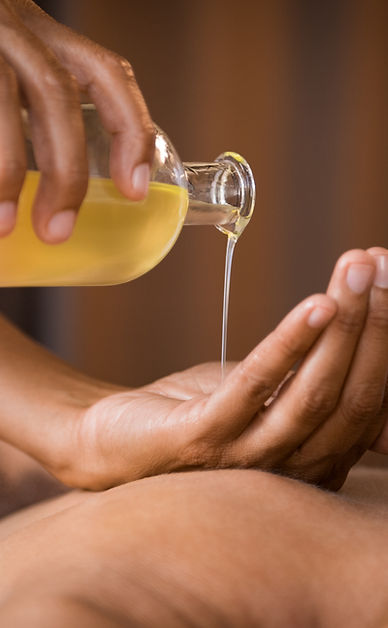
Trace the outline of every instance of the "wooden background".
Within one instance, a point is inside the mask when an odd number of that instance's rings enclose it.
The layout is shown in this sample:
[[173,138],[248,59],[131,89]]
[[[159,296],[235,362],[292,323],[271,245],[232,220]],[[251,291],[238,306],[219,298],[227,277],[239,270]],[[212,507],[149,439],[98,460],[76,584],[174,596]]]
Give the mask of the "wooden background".
[[[242,153],[253,167],[259,190],[255,215],[236,249],[232,280],[228,356],[232,359],[242,358],[296,302],[313,292],[324,290],[336,257],[349,248],[388,244],[387,180],[388,42],[388,3],[384,0],[325,1],[279,0],[190,2],[132,2],[121,0],[69,0],[46,4],[54,16],[128,58],[132,63],[154,120],[169,134],[183,160],[210,160],[226,149]],[[120,287],[6,291],[1,294],[2,305],[46,344],[89,374],[124,384],[139,385],[167,373],[220,357],[222,286],[225,238],[213,228],[185,227],[173,251],[152,273]]]

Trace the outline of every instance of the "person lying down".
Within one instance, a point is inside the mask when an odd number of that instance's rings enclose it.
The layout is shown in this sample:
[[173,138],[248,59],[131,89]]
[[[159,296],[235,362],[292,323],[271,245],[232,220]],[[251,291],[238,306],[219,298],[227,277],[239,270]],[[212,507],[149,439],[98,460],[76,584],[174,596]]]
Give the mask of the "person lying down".
[[[230,366],[228,376],[220,383],[219,364],[201,365],[132,391],[103,383],[80,375],[12,328],[5,320],[1,324],[2,440],[35,459],[56,478],[77,490],[19,511],[0,521],[0,625],[9,626],[160,626],[379,627],[388,626],[388,543],[386,471],[357,468],[348,473],[367,449],[388,454],[386,374],[388,362],[388,251],[382,248],[349,251],[337,262],[326,295],[313,295],[297,306],[242,362]],[[301,363],[296,373],[289,374],[295,362]]]

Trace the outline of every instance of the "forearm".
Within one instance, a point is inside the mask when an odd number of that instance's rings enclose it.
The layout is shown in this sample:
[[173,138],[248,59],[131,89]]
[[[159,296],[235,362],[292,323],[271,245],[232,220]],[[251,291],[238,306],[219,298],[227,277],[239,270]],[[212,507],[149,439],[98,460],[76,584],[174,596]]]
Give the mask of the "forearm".
[[[62,438],[67,421],[75,421],[89,405],[118,388],[92,379],[78,372],[25,335],[4,318],[0,316],[0,347],[1,351],[0,370],[0,439],[8,442],[50,466],[49,453],[53,451],[52,465],[60,464],[61,454],[60,444],[63,440],[68,448],[68,439]],[[55,440],[55,447],[50,446]],[[62,452],[65,457],[67,452]]]

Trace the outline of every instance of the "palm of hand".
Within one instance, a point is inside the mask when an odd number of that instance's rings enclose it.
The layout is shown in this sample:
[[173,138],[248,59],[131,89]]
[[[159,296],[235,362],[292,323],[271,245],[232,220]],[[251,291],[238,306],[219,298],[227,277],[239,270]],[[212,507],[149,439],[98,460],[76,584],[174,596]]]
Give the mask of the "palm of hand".
[[[219,384],[221,379],[220,363],[210,363],[197,366],[163,378],[141,388],[115,393],[105,397],[87,409],[78,427],[77,434],[77,446],[83,453],[85,485],[100,488],[145,476],[178,469],[184,466],[185,448],[195,437],[196,425],[199,431],[205,430],[206,417],[204,411],[207,401]],[[93,478],[90,473],[94,468],[97,477]],[[182,456],[179,455],[180,443]],[[97,458],[99,463],[95,464]]]
[[[110,394],[87,409],[79,422],[74,451],[80,451],[83,468],[78,465],[76,484],[93,488],[101,488],[150,475],[191,468],[252,467],[280,472],[330,488],[340,488],[350,468],[369,447],[384,441],[387,403],[386,385],[388,333],[386,318],[388,291],[372,284],[374,275],[374,255],[386,257],[387,253],[379,249],[371,252],[353,251],[344,255],[336,265],[328,290],[328,296],[316,295],[299,304],[221,383],[219,364],[203,365],[165,378],[139,389]],[[360,271],[364,289],[348,284],[348,275]],[[287,374],[297,361],[302,361],[296,375],[282,385]],[[277,392],[271,404],[267,402]]]
[[[171,375],[141,388],[109,395],[86,411],[78,434],[82,441],[79,448],[83,453],[85,479],[80,481],[81,485],[99,489],[156,474],[193,468],[255,467],[279,472],[333,488],[341,486],[350,468],[366,448],[358,448],[339,453],[337,446],[322,450],[312,450],[305,432],[301,433],[283,412],[287,391],[293,382],[287,376],[274,395],[275,385],[271,390],[261,389],[260,394],[248,395],[242,404],[234,404],[232,380],[241,381],[241,365],[227,379],[226,385],[220,387],[221,375],[219,362],[197,366],[182,372]],[[233,371],[233,364],[228,364],[227,372]],[[326,422],[333,418],[331,413]]]

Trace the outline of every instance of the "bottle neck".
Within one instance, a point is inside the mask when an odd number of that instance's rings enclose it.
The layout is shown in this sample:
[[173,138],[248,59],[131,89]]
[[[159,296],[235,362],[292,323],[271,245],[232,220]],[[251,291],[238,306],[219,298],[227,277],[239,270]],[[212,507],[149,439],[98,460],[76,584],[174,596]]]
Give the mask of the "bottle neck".
[[247,163],[239,154],[227,152],[220,155],[213,163],[183,163],[188,187],[189,201],[185,225],[214,225],[223,232],[237,239],[241,234],[250,219],[253,212],[255,199],[255,185],[251,169]]

